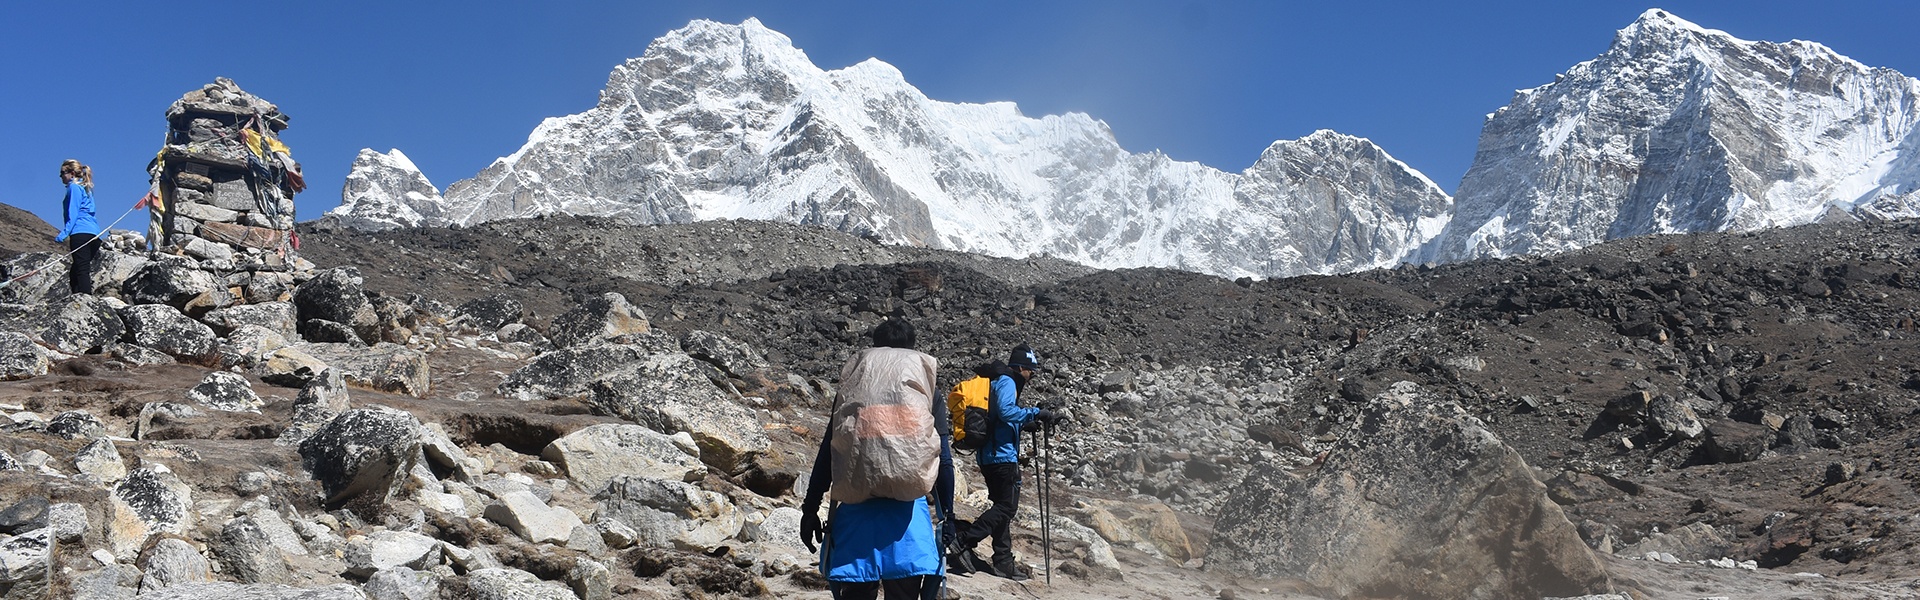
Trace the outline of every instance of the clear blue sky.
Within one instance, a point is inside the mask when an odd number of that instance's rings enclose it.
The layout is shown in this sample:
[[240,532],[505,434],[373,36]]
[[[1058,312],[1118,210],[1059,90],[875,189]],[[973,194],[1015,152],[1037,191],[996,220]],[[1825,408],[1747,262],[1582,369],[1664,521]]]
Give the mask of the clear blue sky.
[[0,200],[59,222],[59,160],[71,157],[95,165],[102,220],[114,218],[145,191],[144,166],[161,144],[167,104],[221,75],[280,105],[294,120],[283,136],[306,169],[311,188],[298,198],[302,220],[336,206],[347,167],[360,148],[402,148],[441,188],[516,150],[540,119],[590,109],[612,66],[643,53],[649,41],[698,17],[732,23],[753,17],[792,38],[818,65],[832,70],[877,56],[934,99],[965,102],[1014,101],[1029,117],[1077,110],[1108,122],[1123,146],[1239,172],[1270,143],[1325,128],[1370,138],[1451,191],[1471,162],[1483,116],[1508,102],[1514,90],[1550,82],[1556,73],[1605,51],[1614,32],[1653,6],[1749,40],[1816,40],[1869,65],[1920,75],[1920,45],[1912,40],[1920,2],[1546,2],[1040,1],[916,2],[779,1],[485,2],[153,2],[14,2],[0,37],[0,114],[11,122],[0,150]]

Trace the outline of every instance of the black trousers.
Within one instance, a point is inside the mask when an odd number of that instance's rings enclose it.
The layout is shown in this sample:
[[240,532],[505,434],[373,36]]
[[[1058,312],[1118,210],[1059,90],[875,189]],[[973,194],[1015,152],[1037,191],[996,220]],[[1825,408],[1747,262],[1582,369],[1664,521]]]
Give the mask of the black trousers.
[[1011,563],[1014,559],[1010,529],[1011,522],[1017,511],[1021,487],[1019,466],[1017,462],[982,465],[981,470],[992,506],[984,512],[964,531],[959,534],[961,547],[970,548],[986,537],[992,537],[993,563],[998,564]]
[[68,237],[69,247],[72,251],[69,275],[71,293],[90,294],[94,291],[91,276],[94,265],[97,261],[99,244],[94,234],[76,233]]
[[904,578],[871,582],[829,582],[830,592],[834,600],[875,600],[883,589],[885,600],[921,600],[924,581],[922,575]]

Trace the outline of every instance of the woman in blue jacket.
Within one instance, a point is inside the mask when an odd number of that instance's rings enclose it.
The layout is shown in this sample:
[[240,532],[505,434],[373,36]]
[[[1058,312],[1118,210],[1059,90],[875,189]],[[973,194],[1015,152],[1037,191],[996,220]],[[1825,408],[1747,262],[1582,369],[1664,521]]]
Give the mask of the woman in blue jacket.
[[91,168],[71,158],[61,163],[60,178],[66,189],[63,209],[65,217],[64,225],[55,242],[67,242],[72,253],[69,276],[71,292],[91,294],[93,290],[91,274],[98,255],[97,237],[101,230],[97,222],[94,201],[92,195],[93,180]]

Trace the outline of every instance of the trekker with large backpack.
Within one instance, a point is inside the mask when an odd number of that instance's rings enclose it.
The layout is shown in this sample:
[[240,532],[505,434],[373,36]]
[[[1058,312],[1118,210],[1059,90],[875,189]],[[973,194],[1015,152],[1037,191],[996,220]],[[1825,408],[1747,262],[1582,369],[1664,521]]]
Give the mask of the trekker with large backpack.
[[[870,334],[874,347],[859,351],[843,368],[834,407],[809,479],[800,529],[803,544],[811,551],[819,541],[820,566],[835,600],[872,600],[883,590],[887,600],[936,598],[944,581],[944,566],[935,517],[951,514],[952,481],[946,408],[934,401],[937,360],[914,349],[914,330],[908,322],[897,318],[882,323]],[[826,526],[820,520],[819,507],[830,489],[834,500]]]
[[[1007,361],[984,364],[973,370],[977,375],[990,380],[986,414],[988,418],[987,436],[977,452],[976,456],[992,506],[971,523],[959,527],[950,557],[956,572],[987,570],[971,549],[984,539],[992,537],[993,554],[989,573],[1009,579],[1024,580],[1029,577],[1018,568],[1013,552],[1010,524],[1017,511],[1020,491],[1019,448],[1019,433],[1030,421],[1051,426],[1062,418],[1054,410],[1019,406],[1018,399],[1030,377],[1045,369],[1029,346],[1022,344],[1013,349]],[[965,429],[975,429],[975,423],[968,422]]]

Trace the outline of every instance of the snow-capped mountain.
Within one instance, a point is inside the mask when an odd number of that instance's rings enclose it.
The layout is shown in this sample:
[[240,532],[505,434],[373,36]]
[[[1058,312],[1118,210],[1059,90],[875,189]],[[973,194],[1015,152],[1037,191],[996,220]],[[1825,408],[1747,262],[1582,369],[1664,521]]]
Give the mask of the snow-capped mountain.
[[1620,237],[1660,233],[1752,229],[1803,224],[1834,217],[1885,218],[1916,215],[1920,177],[1920,82],[1889,69],[1867,67],[1815,42],[1750,42],[1701,27],[1655,8],[1618,33],[1607,53],[1578,65],[1546,85],[1517,92],[1511,103],[1488,116],[1474,161],[1456,193],[1456,213],[1446,231],[1423,254],[1429,258],[1449,260],[1562,251]]
[[356,158],[343,187],[342,204],[326,213],[344,227],[363,230],[374,230],[447,224],[443,217],[444,203],[440,192],[406,155],[396,148],[383,155],[371,149],[362,149]]
[[[1128,153],[1103,123],[1081,113],[1027,118],[1012,103],[968,104],[933,101],[907,83],[896,68],[875,59],[831,72],[816,67],[788,38],[750,19],[738,26],[698,20],[655,41],[642,56],[615,67],[596,107],[582,113],[545,120],[521,149],[446,189],[444,201],[417,187],[356,187],[352,178],[338,217],[350,227],[478,222],[559,212],[615,216],[647,224],[730,218],[770,219],[826,226],[895,242],[1010,256],[1046,254],[1102,267],[1167,266],[1232,276],[1343,272],[1394,264],[1440,231],[1452,202],[1441,189],[1367,140],[1325,131],[1272,145],[1254,165],[1238,175],[1154,153]],[[355,176],[368,181],[411,180],[363,151]],[[400,192],[372,199],[373,190]]]

